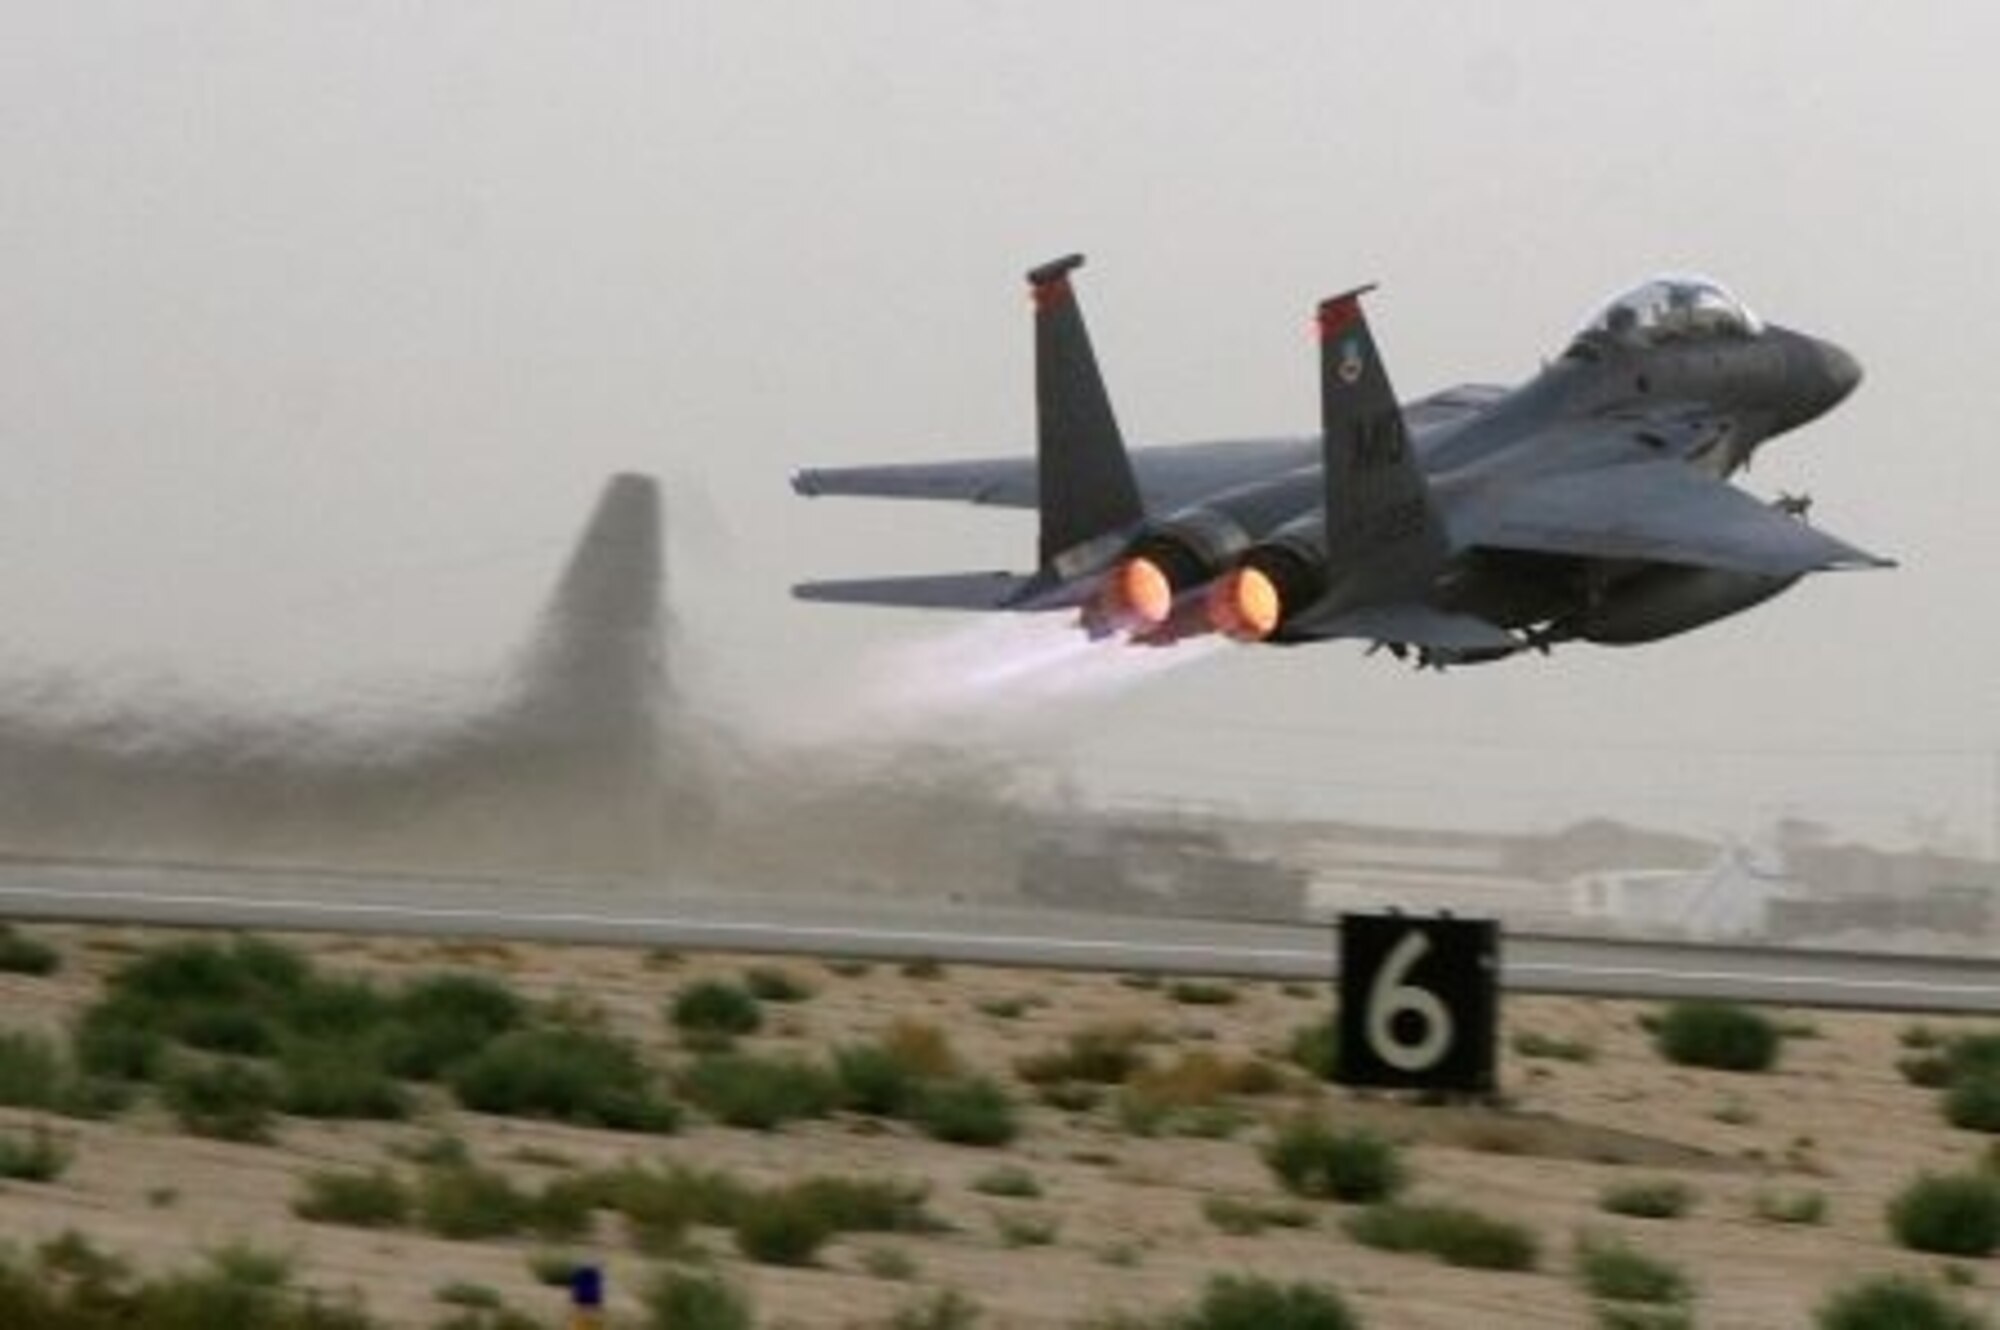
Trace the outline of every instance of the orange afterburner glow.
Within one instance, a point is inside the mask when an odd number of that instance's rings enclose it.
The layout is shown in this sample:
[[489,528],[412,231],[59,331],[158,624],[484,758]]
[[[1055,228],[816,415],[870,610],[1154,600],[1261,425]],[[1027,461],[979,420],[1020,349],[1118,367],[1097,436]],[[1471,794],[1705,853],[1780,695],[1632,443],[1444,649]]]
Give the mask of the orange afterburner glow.
[[1242,567],[1233,571],[1215,584],[1208,606],[1210,622],[1218,632],[1239,641],[1264,641],[1277,629],[1282,613],[1282,601],[1278,588],[1269,576],[1255,567]]
[[1153,627],[1165,623],[1173,612],[1174,590],[1170,578],[1158,564],[1145,557],[1135,557],[1124,562],[1112,575],[1112,593],[1119,608],[1142,627]]

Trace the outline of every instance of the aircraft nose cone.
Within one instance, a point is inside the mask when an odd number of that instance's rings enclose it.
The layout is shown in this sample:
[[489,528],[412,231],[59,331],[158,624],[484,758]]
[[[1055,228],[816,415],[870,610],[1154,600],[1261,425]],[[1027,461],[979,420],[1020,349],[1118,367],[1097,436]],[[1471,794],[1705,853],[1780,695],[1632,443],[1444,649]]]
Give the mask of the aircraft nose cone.
[[1845,399],[1859,384],[1863,377],[1863,371],[1858,361],[1844,349],[1830,342],[1820,340],[1816,346],[1817,355],[1829,389],[1829,406]]

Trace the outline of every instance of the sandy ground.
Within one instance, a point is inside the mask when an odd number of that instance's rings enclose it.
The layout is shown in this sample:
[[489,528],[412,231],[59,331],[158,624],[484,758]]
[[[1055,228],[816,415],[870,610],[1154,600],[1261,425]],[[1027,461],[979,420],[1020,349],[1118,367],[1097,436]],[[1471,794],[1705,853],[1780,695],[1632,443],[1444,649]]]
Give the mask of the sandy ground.
[[[304,1284],[360,1292],[370,1310],[398,1325],[428,1326],[447,1312],[435,1290],[456,1279],[492,1285],[514,1306],[560,1325],[562,1298],[529,1275],[535,1241],[458,1242],[305,1223],[289,1211],[301,1172],[330,1165],[372,1166],[443,1128],[463,1136],[480,1160],[532,1180],[549,1177],[553,1155],[581,1166],[667,1158],[769,1180],[831,1170],[925,1180],[947,1232],[836,1240],[812,1270],[749,1265],[720,1231],[699,1236],[717,1264],[751,1290],[763,1325],[878,1325],[929,1287],[956,1287],[984,1307],[983,1326],[1055,1327],[1114,1309],[1144,1312],[1186,1302],[1215,1271],[1329,1282],[1356,1304],[1370,1327],[1544,1327],[1594,1324],[1592,1305],[1573,1276],[1572,1242],[1582,1230],[1621,1234],[1694,1276],[1698,1325],[1758,1330],[1805,1325],[1826,1291],[1858,1273],[1939,1267],[1891,1244],[1882,1218],[1885,1201],[1918,1170],[1963,1167],[1984,1153],[1986,1139],[1945,1125],[1933,1092],[1908,1085],[1894,1068],[1909,1018],[1858,1013],[1785,1013],[1812,1034],[1789,1040],[1779,1070],[1750,1076],[1675,1068],[1656,1056],[1638,1022],[1648,1004],[1515,997],[1506,1004],[1506,1030],[1589,1042],[1598,1052],[1590,1063],[1506,1057],[1506,1112],[1432,1109],[1310,1085],[1244,1104],[1257,1121],[1231,1139],[1139,1138],[1120,1131],[1113,1116],[1029,1107],[1022,1137],[1004,1152],[936,1144],[904,1128],[840,1118],[764,1134],[697,1124],[672,1137],[647,1137],[469,1115],[436,1103],[407,1125],[284,1123],[273,1146],[239,1146],[187,1137],[155,1108],[110,1123],[54,1122],[75,1147],[75,1164],[55,1183],[0,1186],[0,1237],[28,1242],[73,1227],[147,1268],[168,1268],[239,1239],[294,1252]],[[1183,1044],[1279,1058],[1292,1030],[1321,1013],[1323,996],[1246,981],[1230,1005],[1189,1005],[1109,976],[954,967],[930,979],[884,964],[857,975],[793,959],[779,963],[818,988],[812,1000],[779,1008],[752,1047],[816,1053],[908,1017],[938,1024],[974,1068],[1009,1078],[1016,1058],[1059,1046],[1067,1032],[1090,1023],[1138,1021]],[[1533,1227],[1544,1247],[1536,1273],[1478,1273],[1360,1247],[1340,1229],[1341,1207],[1315,1202],[1313,1227],[1228,1236],[1203,1217],[1203,1198],[1283,1199],[1258,1153],[1266,1119],[1295,1109],[1302,1098],[1319,1098],[1334,1117],[1373,1122],[1411,1143],[1415,1199],[1453,1200]],[[531,995],[589,1001],[665,1060],[677,1056],[661,1004],[694,977],[738,974],[749,959],[595,948],[320,937],[293,939],[329,968],[395,977],[419,968],[476,967],[505,977]],[[157,930],[38,928],[67,958],[52,978],[0,977],[0,1026],[60,1031],[120,960],[170,935]],[[1684,1180],[1699,1196],[1687,1218],[1655,1222],[1605,1215],[1596,1202],[1607,1182],[1668,1176]],[[607,1266],[616,1306],[629,1310],[651,1267],[605,1222],[588,1250]],[[1822,1191],[1830,1208],[1822,1226],[1781,1225],[1755,1217],[1755,1198],[1768,1189]],[[1041,1182],[1041,1198],[1004,1200],[975,1192],[972,1180],[1001,1161],[1022,1164]],[[1008,1213],[1052,1219],[1056,1236],[1047,1246],[1009,1247],[996,1225]],[[869,1275],[865,1258],[883,1247],[904,1253],[915,1270],[908,1280]],[[1996,1307],[2000,1269],[1973,1261],[1971,1301]],[[980,1010],[1005,998],[1028,1002],[1013,1019]],[[0,1125],[19,1126],[34,1115],[0,1108]]]

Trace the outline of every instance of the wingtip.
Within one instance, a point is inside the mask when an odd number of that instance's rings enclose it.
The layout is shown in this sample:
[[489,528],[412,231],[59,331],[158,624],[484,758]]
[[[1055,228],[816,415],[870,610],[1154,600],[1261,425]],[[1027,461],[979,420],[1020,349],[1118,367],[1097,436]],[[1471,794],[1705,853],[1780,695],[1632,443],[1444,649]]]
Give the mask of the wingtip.
[[789,478],[790,489],[797,495],[810,498],[821,496],[822,491],[818,473],[811,469],[799,469],[793,471]]

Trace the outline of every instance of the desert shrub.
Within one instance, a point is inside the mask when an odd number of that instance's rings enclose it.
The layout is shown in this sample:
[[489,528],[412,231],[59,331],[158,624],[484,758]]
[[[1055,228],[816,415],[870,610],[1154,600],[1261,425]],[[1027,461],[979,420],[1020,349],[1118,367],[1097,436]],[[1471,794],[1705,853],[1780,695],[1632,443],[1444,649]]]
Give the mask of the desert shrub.
[[416,1201],[418,1218],[425,1230],[449,1239],[476,1239],[514,1235],[529,1224],[533,1202],[506,1175],[474,1165],[433,1168],[425,1173],[419,1186]]
[[1407,1172],[1397,1148],[1385,1138],[1365,1130],[1337,1130],[1318,1116],[1300,1115],[1283,1122],[1263,1152],[1264,1160],[1286,1189],[1302,1196],[1329,1198],[1345,1202],[1370,1202],[1392,1197],[1407,1183]]
[[0,1178],[32,1182],[50,1182],[59,1177],[73,1161],[73,1151],[42,1124],[36,1123],[24,1136],[16,1133],[0,1134]]
[[1235,986],[1226,982],[1191,979],[1181,979],[1169,984],[1166,991],[1170,1000],[1185,1005],[1231,1005],[1239,999],[1239,993]]
[[921,1087],[922,1078],[913,1073],[893,1052],[879,1044],[856,1044],[837,1049],[834,1055],[834,1071],[841,1088],[844,1105],[856,1112],[878,1117],[901,1118],[908,1114]]
[[305,1117],[335,1119],[401,1120],[409,1115],[413,1104],[409,1092],[384,1070],[374,1049],[347,1042],[299,1042],[287,1045],[278,1060],[279,1106],[286,1113]]
[[915,1122],[927,1135],[944,1142],[977,1146],[1000,1146],[1012,1141],[1019,1131],[1015,1104],[998,1084],[982,1075],[927,1083],[912,1112]]
[[1303,1228],[1312,1226],[1313,1214],[1301,1206],[1257,1201],[1249,1201],[1218,1195],[1208,1195],[1202,1202],[1202,1214],[1217,1229],[1225,1233],[1242,1236],[1254,1235],[1269,1227]]
[[1689,1210],[1694,1198],[1692,1191],[1686,1184],[1670,1179],[1648,1179],[1613,1184],[1603,1188],[1599,1198],[1600,1208],[1610,1213],[1649,1219],[1666,1219],[1681,1218]]
[[489,1285],[462,1280],[454,1280],[434,1288],[433,1296],[437,1301],[453,1306],[471,1309],[497,1309],[503,1305],[500,1294]]
[[603,1189],[596,1178],[586,1176],[570,1176],[550,1179],[532,1199],[527,1214],[527,1224],[539,1237],[552,1241],[567,1241],[581,1238],[589,1232],[595,1210],[604,1200]]
[[814,996],[814,989],[789,970],[774,966],[755,966],[745,970],[743,974],[744,987],[752,996],[762,1002],[793,1003],[807,1000]]
[[785,1266],[811,1265],[820,1247],[836,1231],[829,1218],[802,1193],[787,1191],[761,1198],[756,1204],[744,1207],[736,1220],[734,1235],[738,1248],[745,1256],[760,1263]]
[[1003,1165],[986,1171],[975,1177],[971,1184],[971,1190],[985,1195],[1009,1198],[1036,1198],[1044,1194],[1041,1185],[1031,1172],[1017,1165]]
[[1320,1080],[1331,1080],[1336,1073],[1338,1065],[1338,1027],[1334,1017],[1330,1017],[1294,1028],[1287,1050],[1290,1060]]
[[1942,1106],[1945,1117],[1953,1126],[1990,1133],[2000,1132],[2000,1071],[1983,1067],[1954,1077],[1945,1089]]
[[742,1291],[718,1275],[668,1270],[651,1284],[644,1297],[649,1330],[752,1330],[754,1322],[750,1301]]
[[1919,1251],[1952,1256],[1987,1256],[2000,1246],[2000,1179],[1977,1173],[1948,1175],[1925,1173],[1903,1189],[1889,1204],[1888,1219],[1892,1233],[1902,1245]]
[[1676,1064],[1742,1072],[1764,1072],[1776,1063],[1782,1039],[1777,1026],[1763,1013],[1738,1003],[1712,1000],[1693,1000],[1672,1003],[1662,1015],[1654,1037],[1659,1053]]
[[87,1011],[72,1032],[71,1053],[77,1067],[89,1074],[121,1081],[149,1081],[157,1078],[167,1066],[168,1040],[156,1030],[127,1022],[113,1004],[98,1004]]
[[2000,1073],[2000,1031],[1956,1036],[1945,1044],[1945,1053],[1950,1069],[1952,1079],[1988,1072]]
[[680,1091],[688,1100],[719,1121],[729,1126],[769,1130],[791,1120],[826,1116],[840,1104],[840,1085],[827,1070],[792,1056],[768,1058],[732,1053],[705,1055],[683,1071],[679,1083]]
[[0,1031],[0,1104],[33,1108],[55,1108],[60,1098],[68,1070],[58,1046],[46,1036],[29,1031]]
[[1196,1306],[1166,1319],[1167,1330],[1358,1330],[1361,1321],[1333,1289],[1303,1282],[1285,1285],[1253,1275],[1218,1275],[1210,1277]]
[[888,1323],[888,1330],[970,1330],[978,1324],[982,1314],[979,1304],[957,1289],[942,1288],[918,1296],[896,1309]]
[[444,1076],[454,1065],[477,1054],[502,1035],[523,1027],[527,1020],[527,1005],[505,985],[483,975],[443,972],[418,977],[403,987],[393,999],[393,1020],[383,1036],[383,1057],[386,1067],[399,1077],[427,1081]]
[[1069,1034],[1065,1047],[1018,1060],[1015,1071],[1024,1080],[1036,1085],[1075,1080],[1098,1084],[1122,1084],[1146,1063],[1144,1044],[1154,1036],[1144,1026],[1128,1024],[1086,1026]]
[[945,966],[933,957],[916,957],[903,962],[899,967],[899,973],[907,978],[924,981],[936,981],[946,976]]
[[1690,1308],[1682,1304],[1652,1304],[1603,1301],[1595,1304],[1593,1323],[1597,1330],[1694,1330],[1694,1318]]
[[1819,1330],[1989,1330],[1990,1320],[1958,1303],[1921,1279],[1901,1274],[1867,1278],[1837,1291],[1815,1310],[1815,1324]]
[[571,1029],[521,1029],[500,1036],[475,1055],[453,1066],[447,1079],[460,1104],[477,1111],[546,1118],[620,1130],[667,1132],[677,1129],[679,1117],[672,1104],[660,1097],[633,1044],[601,1032]]
[[52,946],[38,939],[19,932],[11,925],[0,924],[0,972],[36,976],[46,976],[55,972],[61,964],[60,953]]
[[1896,1066],[1898,1071],[1910,1084],[1925,1088],[1941,1088],[1951,1083],[1952,1075],[1949,1058],[1943,1052],[1929,1051],[1906,1055],[1898,1059]]
[[934,1230],[938,1225],[926,1209],[927,1185],[885,1179],[826,1175],[807,1178],[769,1194],[799,1205],[823,1219],[833,1232],[916,1232]]
[[1348,1218],[1346,1226],[1351,1236],[1365,1245],[1393,1251],[1422,1251],[1454,1266],[1495,1270],[1533,1270],[1539,1258],[1539,1244],[1533,1233],[1523,1225],[1494,1218],[1463,1207],[1443,1205],[1409,1205],[1387,1202],[1369,1206]]
[[1591,1296],[1618,1301],[1648,1303],[1684,1303],[1693,1293],[1688,1278],[1678,1267],[1640,1252],[1626,1243],[1614,1239],[1588,1238],[1579,1243],[1577,1251],[1577,1272],[1580,1283]]
[[1771,1190],[1760,1190],[1753,1199],[1752,1209],[1755,1217],[1765,1222],[1804,1225],[1817,1225],[1825,1222],[1827,1211],[1827,1199],[1823,1192],[1810,1190],[1788,1193]]
[[763,1018],[759,1002],[750,992],[726,981],[711,979],[690,984],[677,995],[670,1009],[672,1023],[683,1032],[734,1037],[753,1033],[761,1027]]
[[1024,1214],[1016,1211],[994,1213],[993,1218],[995,1230],[1005,1247],[1012,1248],[1053,1245],[1060,1228],[1060,1222],[1052,1216]]
[[293,1213],[309,1221],[365,1227],[398,1227],[407,1222],[413,1205],[410,1191],[394,1173],[378,1167],[368,1172],[316,1171],[305,1176],[302,1191],[292,1202]]
[[1516,1055],[1531,1059],[1549,1059],[1583,1063],[1593,1062],[1597,1053],[1594,1045],[1585,1040],[1550,1036],[1534,1031],[1521,1031],[1512,1038],[1511,1046]]
[[270,1074],[255,1066],[234,1059],[211,1063],[182,1065],[171,1071],[164,1082],[163,1097],[183,1128],[193,1134],[231,1141],[258,1143],[269,1141],[279,1089]]
[[693,1169],[679,1164],[657,1171],[629,1165],[590,1177],[600,1203],[622,1214],[635,1247],[654,1255],[675,1251],[690,1223],[731,1226],[758,1195],[725,1171]]

